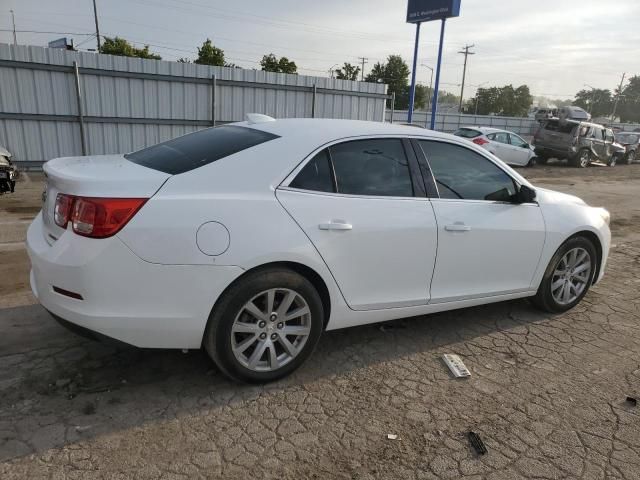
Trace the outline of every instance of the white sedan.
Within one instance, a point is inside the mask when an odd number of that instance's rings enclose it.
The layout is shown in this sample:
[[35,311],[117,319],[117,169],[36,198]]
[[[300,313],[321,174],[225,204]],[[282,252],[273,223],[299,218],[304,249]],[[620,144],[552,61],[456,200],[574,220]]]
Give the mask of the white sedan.
[[339,120],[301,119],[278,120],[251,114],[248,121],[200,131],[126,155],[57,158],[44,165],[47,181],[44,206],[29,228],[27,243],[32,264],[31,286],[40,303],[63,324],[83,332],[109,337],[141,347],[189,349],[204,348],[224,373],[241,381],[263,382],[282,377],[297,368],[311,353],[323,331],[526,297],[545,310],[559,313],[575,306],[604,272],[610,244],[609,215],[605,209],[591,207],[575,197],[536,187],[485,150],[453,135],[382,123]]
[[515,133],[509,131],[486,127],[462,127],[455,132],[454,135],[469,139],[474,143],[484,148],[506,163],[515,166],[526,166],[530,167],[535,166],[537,160],[534,147],[527,142]]

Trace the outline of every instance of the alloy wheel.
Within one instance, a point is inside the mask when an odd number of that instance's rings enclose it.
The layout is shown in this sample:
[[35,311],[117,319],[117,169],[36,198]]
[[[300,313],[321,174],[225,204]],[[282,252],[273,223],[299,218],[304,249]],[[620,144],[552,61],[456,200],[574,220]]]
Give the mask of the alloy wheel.
[[591,275],[592,268],[590,254],[583,248],[578,247],[570,250],[564,255],[558,264],[552,276],[551,287],[551,292],[555,301],[561,305],[568,305],[575,301],[583,292],[588,285]]
[[579,161],[580,163],[580,167],[584,168],[588,166],[590,161],[590,154],[588,150],[583,150],[580,155]]
[[240,310],[235,319],[231,329],[231,345],[234,356],[244,367],[257,372],[268,372],[276,370],[291,362],[303,349],[311,332],[311,311],[307,302],[299,293],[287,288],[273,288],[261,292],[248,301]]

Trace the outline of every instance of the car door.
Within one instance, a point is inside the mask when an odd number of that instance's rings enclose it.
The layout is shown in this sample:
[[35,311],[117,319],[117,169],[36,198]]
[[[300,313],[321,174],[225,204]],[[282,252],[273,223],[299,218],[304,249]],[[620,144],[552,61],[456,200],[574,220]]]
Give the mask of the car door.
[[593,126],[592,131],[591,141],[592,151],[595,153],[599,160],[603,160],[606,156],[605,135],[605,131],[603,127]]
[[527,165],[531,157],[531,151],[530,144],[520,137],[514,133],[510,133],[509,136],[512,162],[507,162],[514,165],[523,166]]
[[434,213],[426,193],[415,154],[410,142],[399,138],[369,138],[340,142],[321,150],[300,166],[277,190],[277,198],[309,238],[332,273],[348,305],[355,310],[370,310],[421,305],[428,304],[429,288],[434,266],[437,243],[437,226]]
[[545,240],[545,226],[539,206],[534,203],[518,204],[513,201],[518,186],[506,172],[486,157],[464,146],[443,141],[419,140],[419,145],[432,172],[438,189],[438,198],[431,198],[438,225],[438,251],[431,287],[431,304],[530,291],[535,288],[532,283]]
[[499,158],[505,162],[510,163],[511,159],[511,153],[509,142],[508,134],[505,132],[497,132],[487,135],[487,136],[492,142],[491,146],[488,150]]

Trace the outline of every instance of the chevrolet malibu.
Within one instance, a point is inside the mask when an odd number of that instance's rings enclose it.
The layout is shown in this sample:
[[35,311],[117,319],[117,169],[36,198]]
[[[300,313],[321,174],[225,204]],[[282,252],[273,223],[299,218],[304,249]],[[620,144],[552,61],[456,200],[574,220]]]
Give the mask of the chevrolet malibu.
[[536,187],[484,149],[463,138],[404,126],[358,121],[306,119],[277,120],[252,113],[245,122],[202,130],[130,154],[52,159],[44,166],[47,179],[43,208],[29,228],[27,243],[32,265],[30,286],[42,305],[67,327],[142,347],[188,349],[204,348],[223,372],[238,381],[267,382],[288,375],[310,356],[323,331],[526,297],[543,310],[560,313],[574,307],[603,275],[610,245],[609,214],[605,209],[590,207],[576,197]]

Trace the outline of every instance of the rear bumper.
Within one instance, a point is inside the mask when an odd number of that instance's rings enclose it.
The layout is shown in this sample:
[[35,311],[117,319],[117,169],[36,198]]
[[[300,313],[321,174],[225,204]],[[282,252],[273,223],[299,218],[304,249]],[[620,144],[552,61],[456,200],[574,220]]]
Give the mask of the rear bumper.
[[[116,237],[97,240],[79,236],[70,231],[64,232],[54,244],[50,245],[45,241],[42,218],[40,213],[28,229],[27,236],[27,247],[32,266],[30,279],[33,292],[43,306],[55,316],[82,328],[135,346],[149,348],[199,348],[209,314],[217,298],[231,282],[243,272],[241,268],[232,266],[186,265],[163,265],[146,262],[138,257]],[[54,287],[81,295],[81,300],[54,291]]]
[[535,145],[535,151],[538,156],[544,154],[548,156],[560,158],[573,158],[577,154],[576,150],[571,148],[569,149],[556,148],[545,146]]

